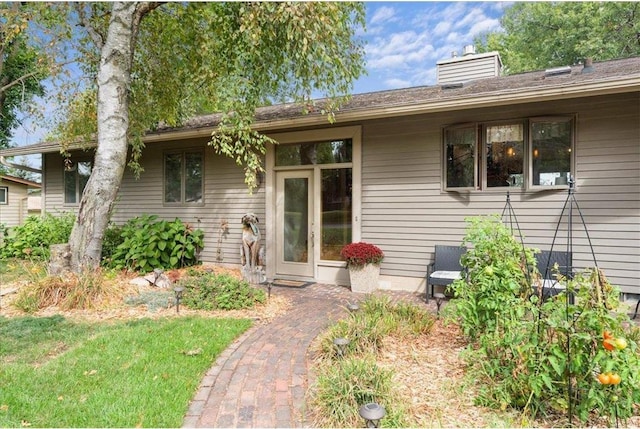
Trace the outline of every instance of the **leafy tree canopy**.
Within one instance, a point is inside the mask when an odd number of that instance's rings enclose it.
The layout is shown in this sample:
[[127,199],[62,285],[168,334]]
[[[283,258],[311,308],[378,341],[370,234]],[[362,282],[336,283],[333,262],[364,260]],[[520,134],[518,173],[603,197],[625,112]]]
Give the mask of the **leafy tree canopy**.
[[501,21],[504,32],[492,32],[474,40],[480,52],[498,51],[505,65],[506,73],[510,74],[553,67],[576,64],[589,57],[599,61],[636,56],[640,55],[640,3],[634,2],[524,2],[516,3],[505,11]]
[[[206,3],[166,3],[146,16],[141,23],[135,46],[129,96],[130,123],[128,132],[134,155],[131,165],[138,172],[142,171],[137,163],[142,148],[141,137],[161,124],[175,126],[198,113],[223,112],[222,123],[212,137],[211,142],[217,152],[227,155],[245,168],[245,179],[250,188],[255,186],[255,173],[262,169],[261,160],[268,138],[252,130],[253,115],[257,107],[274,102],[291,101],[309,105],[313,94],[324,94],[331,101],[325,108],[330,120],[331,113],[351,90],[352,84],[364,71],[362,42],[355,38],[356,29],[364,25],[364,8],[362,4],[341,2],[316,2]],[[76,19],[88,32],[75,36],[80,43],[82,67],[87,76],[95,76],[98,69],[99,55],[91,36],[105,39],[109,20],[109,6],[101,3],[78,3],[69,14],[69,19]],[[96,87],[95,83],[85,87],[81,96],[68,97],[68,106],[63,111],[57,138],[66,141],[94,135],[96,128]]]
[[45,67],[37,49],[33,46],[28,44],[25,34],[30,16],[27,6],[23,6],[17,3],[0,3],[0,148],[8,148],[13,129],[18,123],[18,114],[21,109],[25,108],[34,95],[43,95],[43,87],[40,81],[47,76]]

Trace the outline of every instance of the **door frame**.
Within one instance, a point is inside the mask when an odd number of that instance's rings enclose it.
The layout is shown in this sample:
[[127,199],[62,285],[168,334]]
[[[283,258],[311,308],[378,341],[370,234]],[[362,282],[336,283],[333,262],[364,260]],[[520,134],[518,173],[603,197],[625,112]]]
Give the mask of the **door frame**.
[[[361,214],[362,206],[361,202],[362,188],[362,126],[349,126],[303,131],[267,134],[280,144],[326,141],[342,139],[352,139],[352,241],[356,242],[361,240]],[[265,222],[266,274],[268,279],[276,278],[276,265],[277,251],[275,238],[277,229],[276,208],[277,201],[276,180],[276,172],[288,170],[307,170],[312,169],[314,172],[313,183],[320,184],[319,170],[313,166],[275,167],[275,151],[273,145],[268,145],[266,154],[265,165],[266,174],[264,182],[265,190]],[[320,246],[316,244],[313,248],[314,273],[313,280],[333,284],[348,284],[348,274],[345,263],[341,261],[328,261],[320,259]],[[314,192],[313,196],[314,206],[313,220],[315,240],[319,240],[319,227],[321,223],[319,217],[320,186],[314,186]]]
[[[295,170],[274,171],[276,182],[276,203],[275,207],[276,219],[275,237],[276,247],[276,253],[274,256],[276,274],[280,277],[290,277],[315,278],[315,251],[317,238],[315,232],[314,212],[315,208],[314,177],[314,173],[313,169],[295,169]],[[307,262],[288,262],[284,260],[284,212],[278,210],[278,206],[282,206],[285,203],[280,199],[285,197],[285,191],[283,186],[286,179],[307,179],[307,220]]]

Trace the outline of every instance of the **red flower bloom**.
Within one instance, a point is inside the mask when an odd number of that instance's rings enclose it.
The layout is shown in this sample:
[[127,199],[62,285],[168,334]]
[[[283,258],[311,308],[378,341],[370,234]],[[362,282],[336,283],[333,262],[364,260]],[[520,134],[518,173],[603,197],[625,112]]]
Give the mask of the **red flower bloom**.
[[362,267],[367,264],[380,264],[384,258],[384,254],[380,248],[372,244],[362,242],[347,244],[341,251],[341,257],[347,262],[347,267],[351,266]]

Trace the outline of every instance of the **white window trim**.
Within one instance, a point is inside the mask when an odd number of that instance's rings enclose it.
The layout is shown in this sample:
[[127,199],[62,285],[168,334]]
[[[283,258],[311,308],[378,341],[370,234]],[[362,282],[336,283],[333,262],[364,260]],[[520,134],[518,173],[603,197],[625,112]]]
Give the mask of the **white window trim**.
[[0,199],[0,205],[8,205],[9,203],[9,190],[8,186],[0,186],[0,194],[4,194],[4,198]]
[[62,178],[63,198],[63,205],[70,207],[75,207],[79,206],[84,190],[85,189],[80,190],[79,185],[79,176],[78,172],[77,167],[79,163],[89,163],[91,166],[91,170],[93,173],[94,163],[93,158],[82,157],[75,159],[71,159],[75,166],[75,170],[73,170],[75,173],[75,186],[76,202],[66,202],[66,187],[65,174],[68,172],[63,162]]

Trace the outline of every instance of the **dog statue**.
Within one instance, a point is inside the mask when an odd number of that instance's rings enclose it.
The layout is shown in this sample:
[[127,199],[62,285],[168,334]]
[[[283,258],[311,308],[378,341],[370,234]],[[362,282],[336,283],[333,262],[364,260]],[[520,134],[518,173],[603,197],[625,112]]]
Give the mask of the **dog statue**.
[[261,267],[264,263],[264,253],[260,243],[261,237],[260,231],[258,226],[259,220],[255,214],[251,213],[247,213],[242,218],[242,243],[240,251],[242,270],[245,278],[255,283],[259,281],[258,271],[262,271]]

